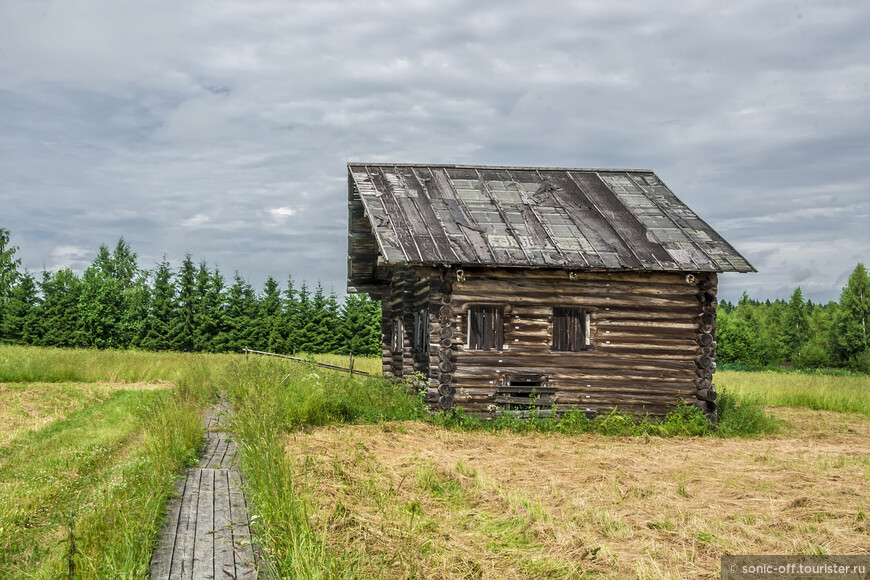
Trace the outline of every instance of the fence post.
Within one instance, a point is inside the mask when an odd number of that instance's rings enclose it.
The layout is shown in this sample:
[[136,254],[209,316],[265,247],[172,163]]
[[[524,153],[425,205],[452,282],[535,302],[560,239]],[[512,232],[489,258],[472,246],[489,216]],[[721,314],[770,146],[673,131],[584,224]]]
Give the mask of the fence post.
[[353,374],[354,362],[354,358],[352,353],[349,353],[349,374],[351,375]]

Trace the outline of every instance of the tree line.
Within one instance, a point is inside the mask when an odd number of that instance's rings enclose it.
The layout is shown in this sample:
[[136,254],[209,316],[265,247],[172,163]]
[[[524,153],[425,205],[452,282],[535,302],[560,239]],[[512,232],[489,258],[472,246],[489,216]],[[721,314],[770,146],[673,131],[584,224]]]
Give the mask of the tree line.
[[838,302],[832,301],[826,304],[816,304],[804,298],[800,287],[796,288],[789,299],[761,302],[750,298],[745,292],[736,305],[726,301],[720,303],[717,310],[717,360],[721,363],[735,363],[750,366],[761,366],[788,363],[800,368],[840,367],[862,372],[870,372],[870,278],[863,263],[859,263],[852,272],[842,291]]
[[[129,348],[207,352],[238,351],[245,347],[279,353],[347,353],[376,356],[380,355],[380,304],[365,295],[348,295],[341,303],[334,292],[326,293],[319,283],[313,290],[304,282],[297,288],[291,276],[282,287],[270,276],[259,293],[237,273],[229,285],[217,267],[209,268],[205,260],[195,264],[187,254],[178,269],[173,269],[165,259],[153,269],[141,269],[129,244],[121,238],[112,251],[103,245],[81,277],[66,267],[55,272],[43,271],[40,279],[21,269],[16,247],[10,245],[10,232],[0,227],[0,342],[63,347]],[[722,300],[717,310],[717,361],[757,367],[786,363],[802,368],[841,367],[870,373],[870,276],[861,262],[850,275],[838,301],[820,305],[804,299],[799,286],[788,300],[757,302],[744,293],[736,305]]]
[[236,271],[229,284],[217,267],[210,268],[204,260],[196,264],[188,253],[176,270],[164,259],[154,269],[142,269],[129,244],[122,237],[112,251],[104,244],[81,276],[66,267],[53,272],[43,271],[39,279],[26,270],[22,271],[17,247],[10,245],[10,232],[0,227],[0,342],[43,346],[97,348],[131,348],[196,352],[240,351],[244,347],[278,353],[339,353],[369,356],[380,355],[380,304],[363,294],[349,295],[341,302],[334,292],[326,292],[319,282],[313,290],[304,281],[298,287],[291,276],[282,287],[271,275],[259,293]]

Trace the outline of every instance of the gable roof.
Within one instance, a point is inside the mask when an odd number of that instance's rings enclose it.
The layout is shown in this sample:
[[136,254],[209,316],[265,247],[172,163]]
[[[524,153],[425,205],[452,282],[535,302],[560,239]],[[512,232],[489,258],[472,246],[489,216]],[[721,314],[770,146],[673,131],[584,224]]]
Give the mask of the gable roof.
[[383,264],[473,265],[565,268],[581,270],[611,270],[749,272],[756,270],[728,243],[690,209],[650,170],[629,170],[349,163],[350,237],[349,248],[350,280],[377,279],[375,249]]

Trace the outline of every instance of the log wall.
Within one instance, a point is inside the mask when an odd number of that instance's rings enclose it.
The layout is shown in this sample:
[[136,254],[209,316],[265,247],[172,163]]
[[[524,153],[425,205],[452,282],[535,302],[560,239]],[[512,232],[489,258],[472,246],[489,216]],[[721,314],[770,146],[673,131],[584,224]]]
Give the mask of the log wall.
[[[547,379],[547,395],[538,402],[559,411],[575,408],[602,413],[617,407],[625,411],[662,415],[679,402],[700,406],[711,420],[716,420],[716,393],[711,379],[715,368],[715,312],[716,274],[614,272],[610,273],[572,273],[562,270],[478,269],[438,270],[417,268],[394,276],[384,308],[393,318],[404,310],[405,346],[402,353],[385,353],[385,370],[398,377],[416,371],[429,372],[428,402],[432,408],[449,409],[455,405],[478,413],[503,413],[505,377],[537,375]],[[500,351],[475,351],[467,348],[469,307],[475,305],[499,305],[504,307],[504,349]],[[590,313],[590,347],[576,352],[552,351],[553,307],[579,307]],[[428,368],[422,352],[413,352],[413,312],[428,304],[429,334]]]

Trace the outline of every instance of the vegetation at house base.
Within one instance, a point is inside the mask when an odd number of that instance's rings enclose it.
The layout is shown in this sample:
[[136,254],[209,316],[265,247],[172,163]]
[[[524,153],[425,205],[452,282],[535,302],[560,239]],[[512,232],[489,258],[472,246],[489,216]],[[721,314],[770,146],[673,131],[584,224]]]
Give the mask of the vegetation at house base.
[[189,253],[175,270],[165,258],[151,270],[141,268],[136,254],[122,237],[112,250],[103,245],[81,276],[66,268],[53,272],[43,271],[39,281],[30,272],[22,271],[17,247],[10,245],[10,231],[0,228],[0,343],[41,346],[214,352],[240,351],[244,347],[284,354],[303,353],[341,353],[368,356],[380,354],[380,304],[365,295],[350,295],[341,303],[334,292],[327,293],[319,283],[313,290],[304,282],[300,286],[289,276],[284,289],[272,276],[267,279],[260,294],[236,271],[229,285],[218,268],[210,269],[205,261],[195,264]]

